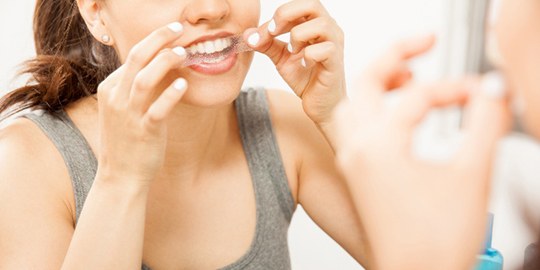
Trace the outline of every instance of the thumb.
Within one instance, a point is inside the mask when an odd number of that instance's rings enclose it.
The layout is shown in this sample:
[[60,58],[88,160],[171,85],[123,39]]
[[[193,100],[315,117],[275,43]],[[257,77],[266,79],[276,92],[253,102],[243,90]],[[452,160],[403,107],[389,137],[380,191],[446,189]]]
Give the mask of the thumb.
[[350,94],[355,100],[364,99],[373,101],[381,99],[384,92],[392,90],[401,87],[411,81],[413,75],[408,66],[408,61],[430,50],[434,45],[436,40],[433,34],[418,37],[408,38],[394,44],[391,48],[387,50],[380,56],[373,61],[357,78],[353,88],[354,90]]
[[[498,73],[488,73],[482,80],[478,92],[474,94],[469,104],[469,111],[465,119],[465,134],[463,146],[458,153],[456,162],[468,167],[471,166],[479,166],[485,168],[489,168],[492,162],[496,149],[497,142],[502,138],[509,128],[511,120],[509,107],[508,104],[507,91],[503,77]],[[484,171],[484,173],[489,173],[489,171]]]

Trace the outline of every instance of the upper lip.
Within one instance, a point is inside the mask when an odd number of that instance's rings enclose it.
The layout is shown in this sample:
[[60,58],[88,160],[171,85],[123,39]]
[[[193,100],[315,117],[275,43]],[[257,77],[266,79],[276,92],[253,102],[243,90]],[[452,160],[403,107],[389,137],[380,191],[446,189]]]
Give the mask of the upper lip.
[[187,48],[191,46],[205,41],[214,40],[221,38],[223,38],[233,36],[233,34],[229,32],[223,31],[225,32],[220,32],[216,34],[202,36],[191,42],[187,45],[184,47]]

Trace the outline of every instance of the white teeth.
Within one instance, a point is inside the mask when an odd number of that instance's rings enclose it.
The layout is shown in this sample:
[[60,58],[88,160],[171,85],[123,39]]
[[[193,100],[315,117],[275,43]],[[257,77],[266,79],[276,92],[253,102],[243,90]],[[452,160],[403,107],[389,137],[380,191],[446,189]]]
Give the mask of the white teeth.
[[196,49],[197,47],[197,52],[201,54],[205,53],[205,48],[203,43],[199,43],[198,45],[197,43]]
[[216,50],[215,42],[210,41],[206,41],[205,43],[204,41],[204,45],[206,53],[214,53]]
[[222,51],[225,47],[223,41],[220,39],[218,39],[217,41],[216,39],[215,46],[216,51]]
[[193,45],[189,48],[189,51],[193,53],[204,54],[211,54],[213,53],[220,52],[228,48],[232,45],[232,41],[231,38],[221,38],[223,39],[218,39],[211,41],[207,41],[203,42]]

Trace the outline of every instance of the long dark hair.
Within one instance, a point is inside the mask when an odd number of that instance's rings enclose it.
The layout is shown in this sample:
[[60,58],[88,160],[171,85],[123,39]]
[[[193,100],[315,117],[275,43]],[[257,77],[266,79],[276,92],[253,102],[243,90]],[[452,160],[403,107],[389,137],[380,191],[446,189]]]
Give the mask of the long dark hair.
[[37,0],[34,15],[33,27],[36,53],[37,57],[26,62],[20,74],[30,74],[31,78],[26,85],[7,94],[0,101],[0,114],[10,111],[3,119],[28,108],[42,109],[51,112],[61,109],[73,102],[96,93],[98,84],[102,81],[120,65],[117,55],[113,48],[106,46],[95,40],[89,31],[80,13],[75,0]]

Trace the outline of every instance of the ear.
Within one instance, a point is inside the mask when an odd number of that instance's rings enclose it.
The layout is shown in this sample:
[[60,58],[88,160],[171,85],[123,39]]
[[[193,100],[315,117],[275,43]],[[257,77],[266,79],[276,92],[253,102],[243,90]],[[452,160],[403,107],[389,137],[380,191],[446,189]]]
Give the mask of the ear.
[[112,38],[102,19],[100,15],[101,11],[101,7],[96,0],[77,0],[78,9],[89,30],[95,39],[106,45],[112,45]]

